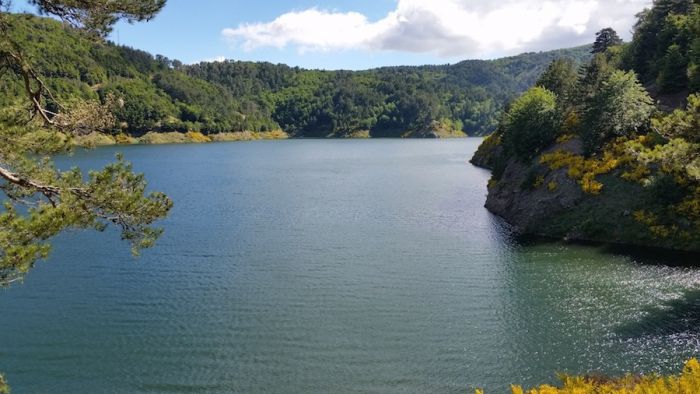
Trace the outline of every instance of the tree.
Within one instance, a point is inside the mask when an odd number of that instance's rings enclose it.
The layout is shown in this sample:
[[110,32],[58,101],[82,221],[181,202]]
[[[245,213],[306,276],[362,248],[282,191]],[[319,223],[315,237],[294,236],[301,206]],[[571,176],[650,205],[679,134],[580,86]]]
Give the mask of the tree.
[[691,35],[693,37],[690,43],[689,54],[689,66],[688,70],[689,86],[691,92],[700,92],[700,6],[695,6],[691,15],[690,15],[688,24]]
[[605,81],[614,70],[614,69],[609,63],[605,55],[601,53],[597,54],[594,54],[590,62],[579,69],[579,76],[575,94],[577,103],[582,103],[590,99],[594,93],[598,91],[603,81]]
[[167,0],[30,0],[30,3],[36,5],[42,13],[53,15],[74,26],[101,37],[106,36],[111,30],[113,25],[122,18],[130,22],[149,20],[153,18],[162,8]]
[[688,62],[681,52],[680,48],[676,43],[667,48],[666,54],[662,60],[662,64],[657,81],[660,91],[672,93],[687,89],[688,85],[688,78],[687,74]]
[[555,140],[558,134],[560,121],[558,116],[556,95],[550,91],[541,87],[534,87],[526,92],[512,103],[504,118],[502,139],[505,148],[510,152],[525,160],[530,159]]
[[560,106],[565,109],[575,90],[578,78],[577,71],[575,64],[571,59],[556,59],[550,63],[545,71],[536,82],[536,86],[540,86],[552,92],[557,96]]
[[615,30],[609,27],[603,29],[596,33],[596,39],[594,43],[592,48],[591,53],[595,54],[598,53],[603,53],[610,47],[622,44],[622,40],[617,34]]
[[[31,109],[29,119],[23,106],[11,106],[0,111],[0,190],[8,199],[0,216],[0,284],[7,284],[22,277],[39,259],[47,257],[50,249],[49,239],[67,228],[88,228],[103,230],[109,225],[114,225],[121,229],[122,239],[130,242],[134,253],[153,244],[162,231],[152,226],[154,222],[166,216],[173,203],[162,193],[146,193],[146,183],[143,176],[133,173],[131,165],[118,156],[117,161],[101,170],[84,174],[78,169],[63,171],[57,169],[51,164],[48,155],[71,150],[70,138],[79,133],[107,127],[114,122],[105,106],[92,102],[81,102],[67,109],[55,99],[41,77],[25,57],[22,46],[11,38],[12,27],[4,10],[0,14],[0,59],[7,70],[22,82]],[[42,11],[54,14],[88,30],[103,33],[120,18],[138,20],[151,18],[162,6],[164,1],[63,0],[43,1],[33,1]]]
[[638,19],[634,27],[634,34],[631,45],[631,62],[626,66],[631,66],[640,76],[641,80],[646,83],[655,81],[663,64],[663,59],[668,48],[674,44],[680,45],[681,53],[687,58],[688,40],[697,37],[697,31],[691,32],[684,26],[685,16],[692,13],[697,14],[698,5],[691,0],[655,0],[651,8],[637,14]]
[[654,109],[653,102],[646,91],[637,79],[635,73],[615,70],[607,77],[588,99],[585,104],[583,126],[583,137],[587,152],[592,153],[601,147],[603,143],[612,137],[619,136],[631,136],[648,124],[650,116]]
[[668,139],[682,138],[691,143],[700,144],[700,94],[689,95],[686,110],[676,109],[670,114],[658,120],[653,120],[652,124],[657,132]]
[[[84,102],[68,110],[56,100],[40,75],[27,60],[21,45],[13,40],[11,32],[13,27],[7,17],[8,2],[0,0],[0,71],[7,71],[20,80],[29,104],[29,120],[24,115],[26,108],[11,107],[0,110],[0,191],[8,198],[0,214],[0,285],[7,285],[20,278],[40,259],[48,256],[50,249],[49,239],[67,228],[88,228],[102,230],[111,224],[121,229],[122,239],[129,241],[135,254],[141,249],[152,246],[163,230],[151,226],[155,221],[166,216],[173,203],[166,195],[156,192],[146,194],[146,184],[143,175],[133,173],[131,165],[118,156],[116,162],[99,171],[90,172],[86,177],[78,168],[62,172],[53,166],[48,155],[70,150],[70,139],[74,134],[95,128],[103,128],[114,121],[105,106]],[[55,15],[99,37],[104,36],[118,19],[139,20],[152,18],[162,7],[165,0],[29,0],[43,12]],[[4,377],[0,374],[0,393],[10,393]]]

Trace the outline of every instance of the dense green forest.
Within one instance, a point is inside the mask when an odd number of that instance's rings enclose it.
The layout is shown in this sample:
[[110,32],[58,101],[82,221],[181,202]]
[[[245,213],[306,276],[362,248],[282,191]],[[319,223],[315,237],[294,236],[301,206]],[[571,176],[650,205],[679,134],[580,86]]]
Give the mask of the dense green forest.
[[632,42],[624,44],[610,28],[600,32],[593,47],[594,57],[580,68],[567,61],[553,61],[533,87],[512,102],[494,134],[484,142],[472,162],[494,169],[486,207],[511,221],[521,232],[576,238],[662,246],[677,249],[700,250],[700,93],[700,4],[689,0],[655,0],[652,7],[638,14]]
[[[451,65],[382,68],[365,71],[320,71],[263,63],[231,61],[185,65],[178,61],[127,47],[92,40],[79,31],[54,20],[25,14],[8,15],[14,39],[24,47],[28,59],[45,79],[57,102],[67,105],[85,99],[108,103],[113,100],[112,110],[117,121],[107,132],[141,135],[149,131],[200,131],[205,134],[235,131],[267,131],[281,129],[293,136],[306,137],[351,136],[361,132],[376,137],[432,136],[437,135],[488,134],[495,128],[505,103],[530,87],[552,59],[564,57],[578,63],[589,59],[589,47],[527,54],[490,61],[470,60]],[[0,106],[24,105],[20,80],[0,75]]]

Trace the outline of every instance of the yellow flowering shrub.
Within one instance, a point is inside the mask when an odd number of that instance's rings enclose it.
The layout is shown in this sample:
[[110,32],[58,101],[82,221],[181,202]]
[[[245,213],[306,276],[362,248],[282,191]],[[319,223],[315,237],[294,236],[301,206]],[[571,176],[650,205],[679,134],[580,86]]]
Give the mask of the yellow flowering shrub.
[[638,162],[637,164],[633,165],[630,169],[624,172],[621,176],[624,179],[633,182],[643,183],[647,179],[651,172],[647,166]]
[[[576,376],[561,376],[562,384],[560,388],[549,385],[544,385],[525,391],[521,386],[515,385],[510,386],[512,394],[695,394],[700,393],[700,364],[696,358],[687,361],[680,375],[662,376],[653,375],[643,376],[628,375],[617,379],[606,379]],[[484,394],[483,390],[477,389],[475,394]]]
[[593,158],[587,159],[580,155],[564,151],[557,151],[551,153],[543,154],[540,159],[540,163],[546,165],[552,170],[568,167],[567,176],[578,181],[584,192],[592,194],[599,194],[604,185],[595,179],[597,175],[608,173],[614,169],[619,165],[619,160],[610,152],[605,152],[601,159]]
[[[673,236],[677,236],[685,240],[697,239],[700,232],[700,154],[700,144],[694,144],[678,138],[672,139],[663,144],[658,144],[651,136],[641,136],[625,142],[625,148],[629,156],[634,158],[627,171],[622,174],[622,178],[631,181],[635,181],[645,185],[653,184],[654,179],[659,180],[658,176],[670,176],[673,181],[675,187],[682,191],[685,195],[680,202],[675,202],[667,207],[664,213],[660,213],[662,220],[650,220],[650,216],[636,215],[634,220],[648,226],[649,230],[655,237],[666,238]],[[683,218],[684,224],[679,225],[677,215]],[[650,167],[659,168],[652,173]],[[664,221],[667,225],[661,225],[659,221]],[[687,226],[688,221],[692,226]]]
[[132,137],[124,133],[119,133],[114,137],[117,144],[132,144],[136,142],[136,140]]
[[[590,158],[567,151],[559,151],[543,154],[540,158],[540,163],[549,167],[550,169],[555,170],[562,168],[567,168],[567,176],[572,179],[577,180],[583,191],[590,194],[599,194],[603,188],[603,184],[596,180],[596,176],[609,173],[615,169],[624,165],[629,165],[635,163],[634,157],[628,153],[627,140],[623,138],[618,138],[607,145],[601,154]],[[639,168],[637,171],[643,171]]]
[[558,187],[558,183],[555,181],[550,181],[547,186],[549,191],[555,191]]
[[200,132],[194,131],[190,131],[186,133],[186,137],[192,141],[195,142],[202,143],[207,142],[211,142],[211,138],[205,135]]

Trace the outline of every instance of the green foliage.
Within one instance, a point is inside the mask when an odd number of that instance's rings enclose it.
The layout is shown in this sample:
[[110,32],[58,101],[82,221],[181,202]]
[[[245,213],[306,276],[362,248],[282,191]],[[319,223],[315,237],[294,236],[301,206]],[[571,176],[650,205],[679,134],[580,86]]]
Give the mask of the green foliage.
[[[2,168],[0,189],[9,199],[0,215],[0,283],[6,283],[22,276],[32,267],[36,260],[47,257],[49,250],[48,239],[68,228],[82,228],[102,230],[110,223],[122,229],[122,239],[129,241],[134,252],[152,246],[162,230],[151,227],[152,223],[166,215],[173,203],[164,195],[159,193],[146,193],[146,183],[142,175],[134,174],[130,165],[118,157],[117,161],[101,170],[90,172],[86,179],[78,169],[60,171],[51,166],[48,160],[29,153],[39,151],[20,140],[21,135],[17,128],[5,127],[1,135],[4,143],[0,149],[0,162],[13,169]],[[55,148],[62,144],[57,142]]]
[[689,61],[688,72],[690,92],[700,92],[700,6],[694,6],[692,13],[689,17],[688,26],[691,39],[689,49],[689,55],[688,53]]
[[638,81],[634,73],[617,70],[612,72],[586,102],[583,123],[583,136],[585,145],[588,152],[592,152],[601,147],[603,143],[611,138],[621,136],[632,136],[648,124],[652,112],[654,108],[651,99],[646,91]]
[[156,128],[160,128],[168,116],[176,112],[176,108],[167,95],[161,91],[154,88],[152,84],[139,79],[117,80],[99,92],[104,97],[111,94],[124,103],[116,111],[115,116],[120,122],[124,122],[123,128],[131,131],[140,132],[144,132]]
[[615,30],[609,27],[603,29],[596,33],[596,39],[595,39],[591,53],[603,53],[607,51],[610,47],[622,44],[622,40],[617,34]]
[[700,5],[690,0],[656,0],[652,7],[638,14],[638,21],[634,28],[634,35],[631,45],[631,55],[625,67],[633,69],[640,75],[640,79],[646,83],[659,82],[659,88],[662,92],[671,93],[681,91],[688,88],[688,83],[684,80],[688,74],[693,81],[692,91],[698,90],[697,68],[699,64],[700,32]]
[[673,44],[667,48],[666,54],[661,61],[661,65],[657,79],[657,85],[662,92],[676,92],[687,88],[688,84],[687,70],[688,66],[688,62],[681,51],[679,45]]
[[581,106],[595,94],[599,91],[602,84],[610,75],[615,69],[608,60],[606,54],[598,53],[593,56],[590,62],[579,69],[579,73],[578,84],[576,88],[576,94],[575,101],[576,105]]
[[696,94],[688,96],[688,102],[686,110],[677,109],[672,113],[660,119],[653,119],[652,124],[657,132],[669,139],[678,138],[682,138],[689,142],[700,143],[700,94]]
[[120,19],[125,19],[130,22],[148,20],[154,17],[162,8],[165,4],[165,0],[116,1],[112,0],[30,0],[31,4],[37,5],[42,12],[57,16],[67,22],[86,31],[103,36],[109,33],[113,25]]
[[[148,131],[177,131],[184,132],[193,130],[211,133],[248,130],[253,131],[268,131],[280,128],[269,116],[269,111],[246,99],[240,99],[223,87],[187,75],[173,68],[173,64],[179,64],[178,68],[182,71],[182,64],[159,56],[154,57],[146,52],[92,40],[77,30],[67,27],[56,21],[29,15],[5,15],[10,24],[10,36],[23,48],[26,58],[43,78],[58,102],[64,104],[86,100],[104,103],[111,94],[123,104],[112,109],[117,122],[113,127],[117,132],[121,127],[128,133],[140,135]],[[0,92],[7,93],[0,96],[0,104],[9,105],[23,100],[25,93],[18,79],[0,77]]]
[[536,87],[529,90],[513,102],[505,117],[502,138],[505,149],[523,159],[529,159],[533,157],[550,144],[558,137],[560,122],[557,109],[556,95],[548,90],[541,87]]
[[[94,92],[99,86],[90,87],[88,83],[104,84],[108,75],[89,55],[92,50],[100,50],[101,45],[64,28],[59,23],[29,16],[12,16],[0,11],[0,57],[9,72],[2,75],[2,80],[16,96],[6,100],[7,105],[0,109],[0,193],[6,200],[0,210],[0,285],[19,279],[39,260],[48,256],[51,238],[62,231],[71,228],[104,229],[111,224],[121,229],[121,238],[131,243],[133,253],[153,245],[162,231],[152,225],[168,213],[173,203],[162,193],[147,193],[144,176],[133,173],[132,167],[120,157],[102,170],[84,174],[77,168],[66,171],[55,169],[49,155],[70,152],[74,134],[113,127],[114,119],[109,111],[115,99],[113,95],[103,92],[101,105]],[[88,30],[98,21],[103,29],[122,17],[140,19],[139,15],[129,12],[144,9],[159,10],[151,0],[123,2],[42,0],[36,2],[45,11],[62,17],[77,18],[70,22],[85,22]],[[123,82],[123,93],[132,93],[135,97],[125,101],[118,111],[137,111],[129,106],[132,101],[141,100],[154,109],[141,115],[146,120],[158,118],[153,112],[170,110],[158,94],[148,95],[147,83],[134,79]],[[48,31],[58,39],[66,39],[64,43],[46,39]],[[25,89],[13,89],[19,81],[27,81]],[[56,58],[49,57],[54,50],[57,54]],[[27,104],[31,115],[27,117]]]
[[563,110],[570,106],[572,100],[575,96],[575,91],[578,81],[577,68],[575,63],[569,59],[557,59],[551,63],[537,81],[536,85],[544,88],[554,93],[557,97],[559,103],[559,107]]
[[[224,61],[185,66],[180,62],[138,50],[106,43],[97,43],[84,35],[53,20],[26,15],[10,15],[13,36],[26,50],[28,56],[61,102],[87,99],[104,101],[110,93],[124,102],[113,111],[117,122],[114,132],[122,131],[139,136],[149,131],[200,131],[206,134],[243,131],[266,132],[281,129],[294,136],[319,137],[333,136],[342,137],[368,132],[375,137],[425,136],[431,134],[435,122],[454,128],[452,134],[486,135],[494,130],[507,102],[531,86],[549,63],[556,58],[571,58],[573,63],[588,60],[590,47],[521,55],[492,61],[472,60],[444,66],[390,67],[358,72],[308,70],[266,63]],[[17,81],[0,78],[0,104],[9,103],[22,98],[22,87]]]
[[223,86],[236,96],[257,103],[258,107],[269,110],[272,118],[286,131],[296,136],[345,136],[357,131],[369,130],[372,136],[381,137],[420,136],[430,132],[435,121],[444,124],[447,120],[454,128],[472,135],[488,134],[495,128],[503,109],[503,103],[531,86],[548,63],[559,57],[570,57],[576,62],[588,57],[585,47],[571,50],[522,55],[493,61],[472,60],[444,66],[390,67],[358,72],[305,70],[266,63],[232,62],[203,63],[185,68],[188,74]]
[[[586,194],[576,208],[529,226],[537,232],[559,236],[578,234],[593,239],[614,239],[620,242],[641,243],[652,240],[659,246],[687,250],[700,250],[700,96],[691,94],[687,99],[688,107],[665,114],[654,109],[652,98],[636,77],[641,74],[649,89],[661,103],[660,109],[677,106],[688,92],[697,91],[700,81],[700,3],[681,0],[656,0],[651,9],[640,13],[632,43],[627,45],[600,46],[589,63],[580,68],[576,88],[570,89],[571,73],[563,64],[552,64],[539,80],[538,85],[553,90],[560,96],[567,96],[566,91],[576,91],[563,99],[559,96],[559,112],[564,119],[554,133],[563,135],[555,141],[562,147],[539,155],[537,164],[546,166],[546,171],[566,170],[566,175],[577,182]],[[508,163],[513,156],[529,161],[554,142],[531,137],[544,129],[535,123],[542,118],[540,111],[522,111],[520,118],[512,116],[522,110],[522,103],[517,100],[501,123],[498,133],[507,149],[498,155],[484,155],[496,150],[485,142],[473,159],[494,169],[488,192],[498,193],[515,189],[519,184],[503,185],[499,179],[502,170],[486,159],[499,158],[499,163]],[[518,180],[521,190],[542,185],[549,175],[539,173],[541,167]],[[547,184],[548,189],[562,190],[556,186]],[[528,125],[515,128],[514,124]]]

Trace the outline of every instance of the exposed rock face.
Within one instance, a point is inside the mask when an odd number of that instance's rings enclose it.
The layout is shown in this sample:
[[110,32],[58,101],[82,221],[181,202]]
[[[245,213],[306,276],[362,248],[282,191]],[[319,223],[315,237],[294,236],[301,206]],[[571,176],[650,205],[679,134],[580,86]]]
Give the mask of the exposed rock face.
[[[649,190],[636,183],[623,180],[616,172],[598,176],[598,180],[605,185],[599,194],[586,194],[578,182],[567,175],[567,168],[553,170],[539,162],[539,156],[529,163],[513,158],[505,161],[501,151],[495,145],[479,151],[471,161],[476,165],[488,168],[498,174],[498,180],[490,182],[486,205],[486,209],[508,221],[517,233],[539,235],[563,239],[649,246],[688,251],[700,251],[700,245],[673,239],[661,239],[650,233],[649,228],[634,219],[633,212],[646,209],[654,198]],[[554,145],[544,152],[567,151],[578,155],[582,153],[582,143],[578,138]]]
[[503,154],[503,147],[496,142],[498,141],[492,140],[498,137],[491,136],[486,138],[478,148],[474,155],[470,160],[471,163],[478,167],[488,169],[493,171],[497,165],[497,161]]
[[[544,235],[538,228],[540,224],[563,211],[574,208],[579,201],[584,198],[584,194],[577,182],[566,176],[566,169],[552,171],[539,164],[524,163],[516,159],[510,159],[506,165],[499,181],[490,188],[485,207],[494,213],[506,219],[518,233],[530,233]],[[564,150],[579,153],[582,148],[580,141],[576,140],[554,146],[550,150]],[[534,183],[540,183],[536,188]]]
[[[583,197],[583,193],[576,182],[568,178],[565,170],[559,170],[551,173],[544,177],[543,186],[530,188],[522,183],[529,178],[528,172],[532,171],[529,166],[513,161],[508,164],[500,181],[490,189],[485,206],[492,212],[506,219],[520,233],[541,233],[537,229],[538,224],[565,210],[574,208],[579,200]],[[547,185],[551,182],[556,182],[556,190],[550,191]]]

